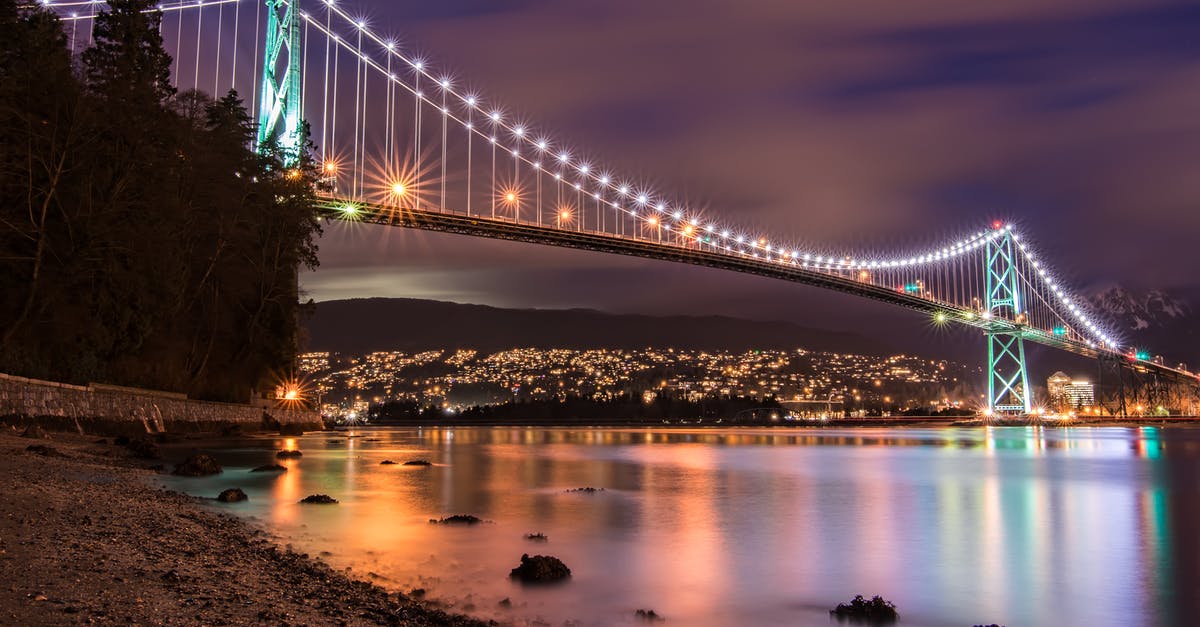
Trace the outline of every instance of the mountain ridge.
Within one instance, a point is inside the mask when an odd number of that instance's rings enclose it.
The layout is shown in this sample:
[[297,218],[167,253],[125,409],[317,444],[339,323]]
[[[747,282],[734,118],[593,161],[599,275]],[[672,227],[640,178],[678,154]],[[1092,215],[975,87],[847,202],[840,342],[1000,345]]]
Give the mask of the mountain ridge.
[[808,327],[787,321],[760,321],[717,315],[670,315],[618,314],[589,309],[515,309],[408,298],[362,298],[316,302],[314,313],[303,324],[306,330],[305,350],[342,352],[352,354],[386,350],[420,350],[465,348],[492,351],[521,347],[540,348],[623,348],[669,347],[715,350],[743,350],[757,348],[805,348],[810,350],[882,355],[894,350],[885,342],[853,333]]

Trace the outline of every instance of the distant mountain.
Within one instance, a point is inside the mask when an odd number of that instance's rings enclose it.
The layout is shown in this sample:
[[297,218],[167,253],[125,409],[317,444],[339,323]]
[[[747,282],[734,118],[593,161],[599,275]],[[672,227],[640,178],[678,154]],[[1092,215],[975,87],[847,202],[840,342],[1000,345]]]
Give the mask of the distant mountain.
[[1184,361],[1191,365],[1200,365],[1200,333],[1196,330],[1200,322],[1200,312],[1195,305],[1200,304],[1200,289],[1154,289],[1137,291],[1118,286],[1106,286],[1090,295],[1089,300],[1095,310],[1110,321],[1114,330],[1128,343],[1164,356],[1171,365]]
[[622,348],[669,347],[708,350],[742,350],[758,348],[804,348],[812,350],[869,354],[888,354],[892,351],[886,343],[851,333],[815,329],[787,322],[746,320],[720,316],[657,316],[613,314],[583,309],[559,310],[509,309],[417,299],[373,298],[317,302],[315,314],[306,322],[307,335],[306,350],[360,353],[382,350],[417,350],[468,348],[489,352],[518,347],[547,348]]

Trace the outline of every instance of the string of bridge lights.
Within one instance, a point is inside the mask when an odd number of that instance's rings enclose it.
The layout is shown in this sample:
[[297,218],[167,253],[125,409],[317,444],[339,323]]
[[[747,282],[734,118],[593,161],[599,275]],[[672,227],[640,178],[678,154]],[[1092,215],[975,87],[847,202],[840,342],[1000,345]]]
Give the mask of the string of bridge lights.
[[[503,150],[539,172],[543,172],[616,211],[668,232],[676,231],[685,238],[700,241],[728,253],[784,263],[809,270],[836,272],[907,269],[940,264],[972,252],[1004,233],[1010,234],[1016,248],[1048,291],[1093,338],[1084,340],[1090,348],[1098,343],[1113,351],[1119,346],[1053,278],[1009,225],[995,224],[991,230],[980,231],[955,243],[912,256],[889,257],[867,254],[837,256],[817,254],[755,238],[709,220],[701,220],[696,211],[664,201],[657,193],[616,180],[610,173],[574,156],[566,147],[556,149],[547,136],[533,133],[526,124],[508,120],[500,107],[486,107],[480,95],[458,91],[449,75],[435,75],[423,57],[404,54],[394,40],[381,37],[369,28],[365,19],[352,17],[332,0],[319,0],[330,14],[336,14],[348,27],[380,47],[389,57],[387,67],[307,12],[297,11],[300,18],[367,66],[474,135]],[[424,77],[442,90],[443,100],[440,104],[390,71],[392,58],[411,69],[418,83]],[[157,11],[176,11],[235,3],[241,0],[201,0],[157,5]],[[103,0],[38,1],[44,7],[74,7],[102,5]],[[447,107],[445,97],[451,97],[469,112],[471,119],[463,119]],[[491,126],[490,134],[472,121],[477,113]],[[95,14],[70,13],[70,20],[94,19]],[[980,317],[989,318],[991,312],[983,311]]]
[[[878,260],[872,255],[819,255],[749,237],[706,220],[702,222],[692,210],[670,205],[648,190],[637,190],[583,160],[574,159],[569,149],[555,149],[547,136],[533,134],[525,124],[509,121],[500,107],[486,108],[479,95],[457,91],[449,75],[436,75],[422,57],[406,55],[392,40],[383,38],[372,31],[364,19],[353,17],[341,9],[334,0],[321,0],[328,10],[414,72],[416,76],[426,78],[472,113],[478,113],[491,123],[493,132],[489,134],[471,122],[452,113],[448,107],[401,80],[369,55],[354,47],[306,12],[300,12],[300,17],[366,64],[374,68],[391,81],[472,133],[501,148],[538,171],[551,173],[555,180],[566,180],[574,171],[574,187],[610,208],[668,231],[673,227],[691,239],[699,239],[701,233],[721,238],[723,244],[715,245],[729,252],[747,254],[743,247],[762,250],[768,262],[773,252],[779,261],[814,270],[844,271],[906,268],[939,263],[978,249],[1002,232],[1010,232],[1018,248],[1058,300],[1093,337],[1087,344],[1094,348],[1097,341],[1110,348],[1116,344],[1048,274],[1009,225],[977,233],[957,243],[914,256]],[[647,213],[641,214],[616,198],[604,199],[602,192],[612,193],[645,209]],[[558,167],[554,172],[539,159],[525,157],[522,148],[541,156]],[[514,147],[500,137],[500,131],[507,132],[518,147]],[[588,182],[589,191],[580,181]]]

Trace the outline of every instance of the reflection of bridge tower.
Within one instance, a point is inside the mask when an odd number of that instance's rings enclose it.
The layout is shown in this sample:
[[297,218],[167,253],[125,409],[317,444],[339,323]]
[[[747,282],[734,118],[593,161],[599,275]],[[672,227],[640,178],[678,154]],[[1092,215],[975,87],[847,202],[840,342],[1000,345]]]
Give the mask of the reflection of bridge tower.
[[[1032,413],[1023,342],[1023,308],[1011,232],[1004,228],[996,237],[987,238],[984,272],[986,283],[985,317],[1010,319],[1018,324],[1015,328],[999,331],[987,330],[988,354],[988,408],[991,412],[1006,413]],[[1006,311],[1011,315],[1003,316]]]
[[[302,55],[298,10],[299,0],[266,0],[267,10],[266,42],[259,107],[257,141],[257,149],[261,152],[267,150],[272,141],[277,141],[285,164],[290,166],[298,160],[304,141],[301,118],[301,77]],[[281,55],[285,55],[284,64],[280,69]]]

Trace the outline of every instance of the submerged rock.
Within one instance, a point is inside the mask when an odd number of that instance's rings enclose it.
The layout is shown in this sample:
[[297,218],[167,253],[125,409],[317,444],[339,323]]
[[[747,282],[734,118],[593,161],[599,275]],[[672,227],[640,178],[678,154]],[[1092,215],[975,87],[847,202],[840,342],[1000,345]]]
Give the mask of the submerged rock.
[[276,457],[280,459],[284,459],[299,458],[303,455],[301,451],[297,450],[281,450],[276,453]]
[[217,500],[221,502],[231,503],[234,502],[239,502],[248,500],[247,495],[239,488],[231,488],[223,491],[218,495]]
[[604,492],[606,488],[597,488],[588,486],[590,487],[583,487],[564,490],[569,493],[591,493]]
[[391,460],[386,460],[386,459],[382,461],[381,460],[380,465],[396,465],[396,462],[395,462]]
[[412,460],[406,461],[402,465],[409,466],[423,466],[425,467],[432,466],[432,463],[427,460],[420,459],[416,460]]
[[250,472],[286,472],[288,468],[279,464],[268,464],[253,468]]
[[473,515],[457,514],[440,519],[430,519],[430,523],[437,524],[455,524],[476,525],[485,521]]
[[539,542],[547,542],[549,537],[545,535],[539,532],[540,533],[531,533],[524,535],[525,539],[532,541]]
[[325,494],[313,494],[306,497],[299,502],[303,504],[338,504],[337,500]]
[[523,554],[519,566],[511,570],[510,577],[527,583],[550,583],[562,581],[571,577],[571,571],[562,561],[555,557],[549,556]]
[[894,622],[899,618],[894,604],[877,595],[868,601],[861,595],[856,595],[850,602],[839,604],[835,609],[830,610],[830,614],[841,619],[849,619],[880,623]]
[[204,454],[196,454],[189,457],[175,467],[173,474],[181,476],[190,476],[194,477],[211,475],[221,473],[222,469],[213,458]]
[[666,619],[651,609],[638,609],[635,613],[635,617],[645,621],[655,622],[664,620]]

